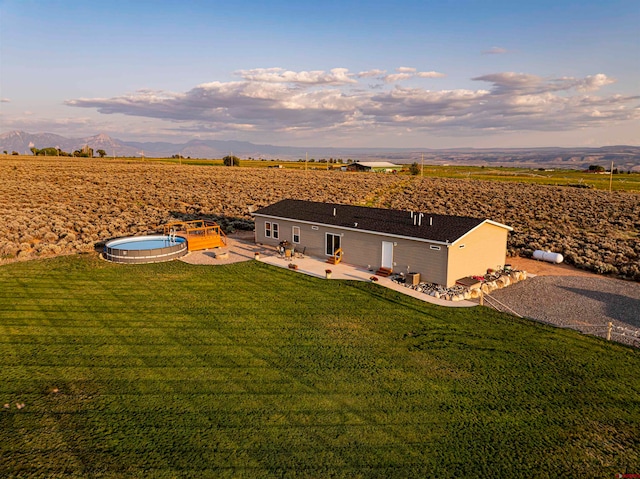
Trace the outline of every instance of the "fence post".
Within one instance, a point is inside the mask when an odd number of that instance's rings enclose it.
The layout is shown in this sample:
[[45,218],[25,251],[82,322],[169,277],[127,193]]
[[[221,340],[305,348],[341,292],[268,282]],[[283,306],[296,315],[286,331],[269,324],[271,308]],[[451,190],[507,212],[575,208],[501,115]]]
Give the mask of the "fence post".
[[611,335],[613,324],[612,322],[608,322],[607,338],[606,338],[609,342],[611,339]]

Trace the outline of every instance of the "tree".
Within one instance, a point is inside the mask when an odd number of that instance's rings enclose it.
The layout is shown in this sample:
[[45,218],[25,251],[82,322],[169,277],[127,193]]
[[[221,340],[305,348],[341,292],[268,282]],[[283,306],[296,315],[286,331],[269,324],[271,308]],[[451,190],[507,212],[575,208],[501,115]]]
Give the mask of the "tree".
[[81,148],[83,149],[75,150],[72,155],[72,156],[77,157],[87,157],[92,158],[94,150],[86,145],[85,146]]
[[101,157],[99,158],[104,158],[106,154],[106,151],[102,149],[99,149],[95,152]]
[[36,151],[38,152],[36,154],[36,155],[43,156],[58,156],[58,151],[56,148],[52,147],[47,147]]
[[8,154],[7,150],[3,150],[3,154],[6,155]]
[[588,169],[591,172],[596,172],[596,173],[605,171],[605,169],[603,166],[599,165],[590,165]]
[[34,156],[37,156],[39,151],[38,149],[34,147],[30,147],[30,150]]
[[409,168],[409,171],[411,175],[418,175],[420,172],[420,167],[417,162],[415,162],[411,164]]
[[240,164],[240,159],[236,156],[228,155],[223,158],[223,164],[226,166],[239,166]]

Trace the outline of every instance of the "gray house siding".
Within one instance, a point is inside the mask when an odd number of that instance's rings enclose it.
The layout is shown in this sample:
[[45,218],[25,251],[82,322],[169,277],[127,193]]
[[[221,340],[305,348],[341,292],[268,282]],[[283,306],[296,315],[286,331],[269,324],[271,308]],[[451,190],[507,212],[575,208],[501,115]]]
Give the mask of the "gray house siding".
[[[394,246],[394,271],[399,272],[416,272],[420,273],[422,281],[442,284],[446,283],[447,273],[448,249],[445,245],[438,245],[431,243],[398,239],[397,246]],[[431,247],[438,248],[440,250],[435,250]]]
[[[340,235],[340,243],[344,254],[343,259],[345,263],[375,270],[381,266],[383,241],[393,242],[393,270],[397,272],[420,272],[423,281],[444,284],[447,280],[447,268],[448,250],[446,245],[432,243],[367,232],[363,232],[317,224],[312,224],[296,221],[256,216],[255,220],[256,234],[256,241],[260,243],[275,245],[284,240],[293,243],[292,232],[292,226],[300,226],[300,243],[295,245],[297,250],[305,250],[305,254],[321,258],[326,258],[326,233]],[[277,223],[279,234],[277,239],[265,237],[265,222]]]
[[[275,245],[284,240],[296,244],[297,249],[317,258],[325,258],[333,253],[327,251],[326,234],[338,235],[345,263],[376,270],[382,266],[390,267],[396,272],[418,272],[424,281],[451,286],[459,279],[467,276],[484,274],[488,268],[495,268],[505,262],[507,235],[513,228],[490,220],[470,217],[441,215],[407,211],[285,199],[254,212],[256,228],[256,242]],[[273,229],[277,223],[278,236],[265,236],[265,225],[268,221]],[[301,228],[299,241],[294,242],[292,231],[293,226]]]
[[[327,227],[320,225],[313,225],[296,221],[274,218],[256,217],[255,222],[255,232],[256,242],[271,245],[277,245],[283,241],[287,241],[295,246],[296,250],[300,251],[305,250],[305,254],[312,256],[321,257],[325,257],[325,233],[328,232],[338,234],[342,233],[338,229]],[[265,222],[277,223],[279,233],[278,238],[268,237],[265,234]],[[293,238],[293,227],[297,225],[300,229],[300,243],[294,243]]]

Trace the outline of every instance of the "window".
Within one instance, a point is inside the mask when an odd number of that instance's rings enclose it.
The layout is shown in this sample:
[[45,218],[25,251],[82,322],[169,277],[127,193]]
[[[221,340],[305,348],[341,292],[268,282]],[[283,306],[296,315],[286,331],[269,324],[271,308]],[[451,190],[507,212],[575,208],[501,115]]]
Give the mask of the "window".
[[433,250],[439,251],[441,248],[440,246],[430,245],[430,249]]
[[265,222],[265,237],[269,238],[272,236],[271,231],[271,222]]
[[298,226],[293,226],[292,229],[292,242],[296,244],[299,244],[300,242],[300,227]]
[[336,250],[340,248],[340,243],[341,237],[337,234],[326,233],[326,254],[330,256],[334,255]]
[[274,239],[278,239],[279,237],[279,231],[278,224],[276,223],[272,223],[272,236]]

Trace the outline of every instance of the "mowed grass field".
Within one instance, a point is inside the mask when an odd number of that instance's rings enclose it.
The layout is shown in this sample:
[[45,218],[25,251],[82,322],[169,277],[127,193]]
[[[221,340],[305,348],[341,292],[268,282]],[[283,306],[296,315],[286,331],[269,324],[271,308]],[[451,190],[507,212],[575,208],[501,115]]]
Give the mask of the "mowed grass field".
[[347,477],[378,478],[441,477],[601,477],[640,472],[640,350],[528,322],[483,308],[445,308],[432,306],[372,284],[321,280],[254,262],[212,267],[176,263],[129,266],[105,263],[90,254],[4,265],[0,270],[0,407],[0,448],[0,477]]

